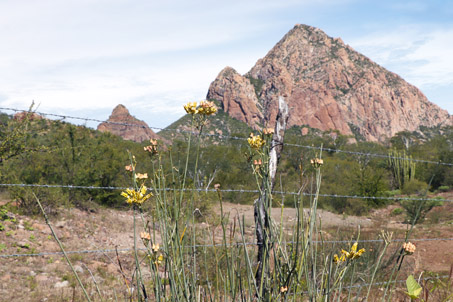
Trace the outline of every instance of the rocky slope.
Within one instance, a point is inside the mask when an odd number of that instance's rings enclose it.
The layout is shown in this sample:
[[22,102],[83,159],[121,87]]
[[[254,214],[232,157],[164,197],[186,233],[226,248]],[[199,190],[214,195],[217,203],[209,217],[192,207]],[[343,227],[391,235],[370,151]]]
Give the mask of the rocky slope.
[[242,76],[230,67],[225,68],[211,84],[206,98],[220,101],[224,110],[231,116],[246,123],[255,128],[271,123],[275,118],[279,95],[285,96],[291,109],[289,125],[305,125],[322,130],[336,129],[347,135],[353,135],[371,141],[382,141],[400,131],[413,131],[423,126],[451,125],[453,120],[448,112],[429,102],[420,90],[406,82],[399,76],[385,69],[354,50],[340,39],[331,38],[319,29],[304,25],[297,25],[284,36],[264,58],[260,59],[248,73]]
[[[125,106],[120,104],[115,107],[112,112],[108,120],[109,123],[101,123],[96,129],[103,132],[109,132],[116,135],[121,136],[123,139],[138,142],[140,142],[151,139],[160,139],[158,135],[151,130],[146,123],[133,117]],[[127,124],[136,125],[140,126],[130,126],[126,125],[114,124],[115,123]]]

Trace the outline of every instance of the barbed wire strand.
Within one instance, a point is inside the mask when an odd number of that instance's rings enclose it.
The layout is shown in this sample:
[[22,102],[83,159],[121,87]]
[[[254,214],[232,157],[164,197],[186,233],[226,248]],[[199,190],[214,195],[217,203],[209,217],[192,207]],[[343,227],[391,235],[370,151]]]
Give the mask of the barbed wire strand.
[[[402,160],[409,160],[415,162],[442,165],[449,166],[453,166],[453,163],[446,163],[439,161],[434,161],[401,157],[397,157],[381,154],[360,152],[304,145],[298,144],[286,143],[283,145],[308,149],[370,157],[385,158],[390,158]],[[181,129],[172,129],[136,124],[109,121],[96,119],[40,112],[33,112],[39,115],[57,117],[63,119],[71,119],[125,126],[145,128],[161,131],[173,131],[179,133],[200,134],[195,132]],[[32,184],[0,184],[0,186],[34,187],[57,188],[80,189],[92,189],[123,190],[127,187],[121,187],[105,186],[107,187],[91,186],[63,185],[50,185],[46,184],[42,185]],[[345,198],[370,199],[406,200],[427,201],[434,200],[439,202],[439,199],[413,198],[381,197],[331,194],[319,194],[318,196],[326,197]],[[133,247],[123,249],[80,250],[76,251],[67,251],[66,254],[80,254],[99,253],[122,252],[132,251]],[[44,252],[40,253],[20,254],[8,254],[0,255],[0,258],[25,257],[34,257],[54,255],[63,255],[63,252]],[[243,190],[225,189],[221,190],[207,189],[184,189],[184,191],[209,191],[214,192],[218,191],[225,192],[252,193],[259,193],[259,190]],[[215,137],[222,139],[241,140],[245,142],[246,138],[234,136],[205,133],[202,136]],[[389,282],[378,282],[371,284],[363,284],[344,287],[344,289],[356,288],[381,285],[387,284]],[[421,238],[419,239],[411,239],[411,241],[451,241],[453,238]],[[313,243],[350,243],[350,240],[332,240],[330,241],[313,241]],[[187,246],[188,248],[225,246],[222,244],[213,244],[209,245],[203,245]],[[0,110],[8,110],[16,112],[29,112],[29,110],[23,110],[11,108],[0,107]],[[383,242],[382,238],[374,240],[359,240],[360,243],[373,242]],[[276,191],[275,194],[283,194],[298,195],[301,193],[295,192],[286,192]],[[247,243],[239,242],[234,244],[235,246],[246,245],[258,245],[255,243]],[[406,239],[396,239],[391,242],[401,242],[406,241]],[[391,283],[402,283],[407,280],[395,280]],[[316,194],[302,193],[302,195],[312,196]],[[431,277],[427,277],[422,279],[427,281]],[[453,202],[453,200],[440,200],[443,201]],[[163,190],[173,190],[170,187]],[[137,250],[146,250],[144,247]],[[449,277],[447,276],[441,276],[439,278]],[[29,150],[32,151],[42,151],[40,150]]]
[[[284,145],[308,149],[339,153],[343,153],[353,155],[357,155],[369,157],[385,158],[389,158],[401,160],[407,160],[420,163],[436,164],[446,166],[453,166],[453,163],[448,163],[440,161],[436,161],[421,159],[417,159],[402,157],[398,157],[382,154],[336,149],[321,147],[289,143],[284,143]],[[199,133],[182,129],[175,129],[158,127],[136,124],[117,122],[96,119],[92,118],[78,117],[73,116],[40,112],[33,112],[40,115],[57,117],[63,119],[71,119],[80,120],[117,125],[145,128],[161,131],[170,131],[180,133],[200,134]],[[211,133],[201,133],[202,136],[215,137],[222,139],[240,140],[244,141],[248,138]],[[7,110],[15,112],[30,112],[29,110],[17,109],[16,108],[0,107],[0,110]]]
[[[234,242],[226,244],[203,244],[189,245],[184,248],[198,248],[217,247],[221,247],[225,246],[230,248],[233,247],[254,246],[258,246],[259,244],[255,242]],[[122,248],[120,249],[108,249],[86,250],[82,250],[66,251],[67,254],[82,254],[101,253],[122,252],[133,251],[133,248]],[[29,257],[36,257],[58,255],[63,255],[63,252],[42,252],[40,253],[34,253],[12,254],[4,254],[0,255],[0,258]],[[340,244],[345,243],[349,244],[357,241],[351,240],[327,240],[325,241],[315,240],[311,243],[318,244]],[[441,241],[453,241],[453,238],[415,238],[408,241],[413,242]],[[385,241],[381,239],[372,239],[368,240],[358,240],[357,243],[382,243]],[[395,243],[402,242],[406,242],[406,239],[395,239],[390,242]],[[289,241],[284,243],[287,245],[297,243],[293,241]],[[146,251],[146,248],[139,248],[136,250],[142,251]]]
[[[321,197],[344,198],[357,199],[376,200],[413,201],[425,201],[448,202],[453,202],[453,199],[426,198],[406,197],[388,197],[351,195],[331,194],[318,194],[317,196]],[[101,186],[64,185],[42,184],[35,184],[1,183],[0,187],[27,187],[56,188],[79,189],[106,190],[120,190],[131,189],[131,187]],[[260,190],[244,189],[222,189],[218,190],[214,189],[196,188],[185,188],[181,191],[187,192],[195,191],[198,192],[211,192],[240,193],[260,193]],[[299,195],[312,197],[317,195],[313,193],[284,191],[273,191],[274,195],[290,195],[297,196]],[[161,188],[156,191],[180,191],[182,189],[174,188]]]

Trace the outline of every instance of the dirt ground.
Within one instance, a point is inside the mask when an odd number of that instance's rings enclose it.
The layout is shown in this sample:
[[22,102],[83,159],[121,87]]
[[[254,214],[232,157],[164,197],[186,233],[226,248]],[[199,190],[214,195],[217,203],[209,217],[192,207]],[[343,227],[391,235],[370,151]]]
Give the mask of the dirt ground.
[[[0,233],[0,301],[82,301],[81,293],[74,290],[76,282],[62,255],[55,253],[61,250],[51,235],[50,230],[43,219],[15,215],[16,222],[2,221],[4,228]],[[90,293],[95,295],[95,287],[92,281],[91,273],[103,292],[117,289],[116,294],[120,295],[124,286],[119,269],[118,260],[122,264],[124,272],[131,268],[133,259],[131,251],[121,252],[117,256],[114,251],[92,253],[88,251],[106,249],[129,249],[133,247],[133,212],[101,208],[94,212],[86,212],[76,209],[63,209],[58,218],[52,218],[51,223],[69,255],[69,257],[88,286]],[[426,271],[448,273],[453,263],[453,203],[449,203],[432,211],[423,223],[415,227],[412,238],[450,238],[450,240],[416,241],[417,250],[412,259],[411,265],[415,272]],[[403,238],[407,225],[403,223],[403,215],[391,215],[395,205],[384,209],[377,210],[364,217],[346,216],[319,210],[318,214],[322,224],[324,240],[338,240],[338,234],[347,234],[340,239],[353,240],[359,225],[362,235],[361,239],[376,239],[379,232],[384,229],[395,232],[394,238]],[[225,203],[223,213],[228,213],[231,222],[237,217],[243,217],[249,238],[253,243],[254,229],[253,206]],[[279,223],[282,219],[284,227],[289,230],[295,219],[296,209],[285,208],[281,217],[281,209],[273,209],[273,219]],[[216,205],[207,216],[206,221],[199,224],[199,228],[211,231],[215,228],[211,224],[219,214],[220,210]],[[446,193],[445,198],[453,199],[453,193]],[[38,256],[23,256],[23,254],[42,254]],[[71,251],[86,251],[82,253],[71,253]]]

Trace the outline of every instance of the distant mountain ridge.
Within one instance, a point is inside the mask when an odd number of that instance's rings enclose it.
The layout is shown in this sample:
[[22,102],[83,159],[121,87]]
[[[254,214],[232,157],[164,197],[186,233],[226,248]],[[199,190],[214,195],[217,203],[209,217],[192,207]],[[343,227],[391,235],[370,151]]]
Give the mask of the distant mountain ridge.
[[429,101],[420,90],[405,81],[399,76],[385,69],[345,44],[340,38],[335,39],[328,36],[321,30],[307,25],[297,25],[272,48],[264,58],[258,60],[254,67],[246,75],[241,75],[229,66],[223,69],[209,87],[207,99],[219,101],[223,110],[232,117],[246,123],[256,129],[266,125],[272,125],[277,112],[278,95],[284,96],[290,108],[289,126],[307,126],[325,131],[338,130],[343,134],[361,137],[368,141],[382,141],[401,131],[415,131],[421,126],[429,127],[453,125],[453,119],[447,112]]

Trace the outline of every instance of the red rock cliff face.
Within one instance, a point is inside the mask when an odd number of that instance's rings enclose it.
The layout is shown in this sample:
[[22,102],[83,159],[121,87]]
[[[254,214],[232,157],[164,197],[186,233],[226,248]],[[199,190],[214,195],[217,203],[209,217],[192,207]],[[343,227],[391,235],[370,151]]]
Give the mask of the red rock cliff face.
[[341,39],[333,39],[317,28],[304,25],[296,25],[280,42],[245,75],[241,76],[229,67],[220,73],[209,89],[207,98],[220,101],[225,111],[235,118],[243,121],[256,128],[259,123],[264,124],[275,119],[279,95],[286,96],[290,109],[289,126],[298,125],[306,125],[323,130],[338,129],[342,134],[351,135],[354,128],[368,141],[382,141],[400,131],[415,131],[421,126],[451,125],[453,121],[448,112],[429,102],[420,90],[406,82],[402,78],[378,65],[343,43]]
[[[103,132],[109,132],[115,135],[121,136],[123,139],[138,142],[140,142],[151,139],[159,139],[159,136],[152,131],[145,122],[137,119],[131,115],[128,110],[125,106],[120,104],[115,107],[112,112],[107,122],[113,122],[111,123],[101,123],[96,129]],[[113,123],[120,123],[126,124],[141,125],[139,126],[117,125]]]
[[210,100],[211,99],[222,100],[222,104],[224,111],[234,118],[241,120],[254,127],[258,125],[263,118],[260,105],[254,88],[249,79],[240,75],[237,71],[230,67],[225,67],[220,73],[214,82],[210,86],[208,94]]

